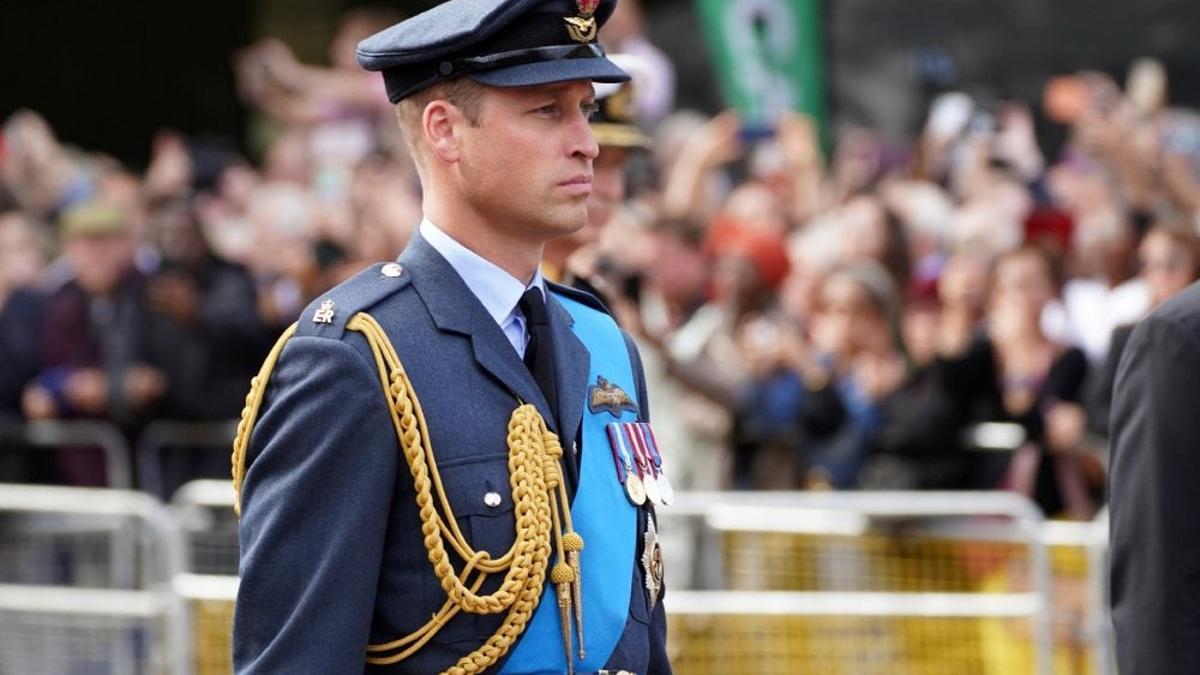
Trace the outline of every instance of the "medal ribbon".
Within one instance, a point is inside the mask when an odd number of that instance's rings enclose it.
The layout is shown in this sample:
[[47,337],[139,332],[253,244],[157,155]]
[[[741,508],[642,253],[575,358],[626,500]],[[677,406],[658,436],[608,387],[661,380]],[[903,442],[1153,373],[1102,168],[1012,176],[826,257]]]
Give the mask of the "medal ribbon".
[[615,464],[617,468],[618,478],[623,486],[626,482],[626,471],[633,468],[632,461],[628,455],[629,451],[624,445],[622,435],[619,428],[621,423],[613,422],[606,425]]
[[638,423],[643,436],[643,440],[651,455],[656,472],[661,475],[662,458],[657,445],[657,441],[652,428],[649,423]]
[[639,437],[636,430],[636,423],[622,423],[625,436],[633,453],[634,459],[634,464],[637,468],[639,476],[643,481],[652,476],[652,473],[649,464],[639,443]]

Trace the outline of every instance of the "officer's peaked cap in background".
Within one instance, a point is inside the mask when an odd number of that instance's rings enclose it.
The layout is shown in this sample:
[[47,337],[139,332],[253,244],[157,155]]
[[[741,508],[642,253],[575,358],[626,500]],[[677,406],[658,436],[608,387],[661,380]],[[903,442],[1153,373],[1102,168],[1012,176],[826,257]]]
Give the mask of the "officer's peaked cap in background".
[[394,103],[440,82],[465,75],[482,84],[499,87],[521,87],[577,80],[604,82],[625,82],[630,76],[606,58],[596,39],[597,32],[615,8],[616,0],[450,0],[361,41],[357,50],[358,62],[367,70],[382,71],[390,101]]
[[636,110],[636,89],[645,78],[646,66],[643,60],[631,54],[613,54],[608,57],[618,66],[630,74],[632,81],[615,84],[604,83],[596,86],[595,91],[598,112],[591,117],[590,124],[594,138],[601,147],[647,149],[651,148],[651,139],[639,128]]

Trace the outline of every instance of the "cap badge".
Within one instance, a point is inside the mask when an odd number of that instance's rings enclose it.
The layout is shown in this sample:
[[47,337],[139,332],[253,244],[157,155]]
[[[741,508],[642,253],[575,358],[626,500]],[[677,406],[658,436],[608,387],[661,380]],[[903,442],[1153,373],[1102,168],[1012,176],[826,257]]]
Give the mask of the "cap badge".
[[598,28],[594,15],[600,0],[577,0],[579,16],[564,17],[570,37],[577,42],[588,43],[596,39]]
[[627,393],[620,387],[601,376],[597,376],[597,383],[590,387],[588,393],[588,408],[593,414],[606,411],[618,418],[623,410],[637,412],[637,407]]
[[602,101],[610,118],[615,122],[626,124],[636,124],[632,96],[632,88],[628,85],[624,85]]

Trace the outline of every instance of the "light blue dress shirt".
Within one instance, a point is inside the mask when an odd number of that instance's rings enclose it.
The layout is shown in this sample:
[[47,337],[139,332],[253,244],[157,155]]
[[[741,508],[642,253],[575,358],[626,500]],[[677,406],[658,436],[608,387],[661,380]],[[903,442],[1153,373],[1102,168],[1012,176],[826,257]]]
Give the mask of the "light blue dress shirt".
[[518,354],[523,358],[528,337],[526,332],[525,317],[516,305],[527,289],[538,288],[545,295],[545,283],[539,266],[531,283],[527,286],[506,271],[467,248],[440,229],[429,218],[424,218],[419,226],[419,233],[453,268],[499,326]]

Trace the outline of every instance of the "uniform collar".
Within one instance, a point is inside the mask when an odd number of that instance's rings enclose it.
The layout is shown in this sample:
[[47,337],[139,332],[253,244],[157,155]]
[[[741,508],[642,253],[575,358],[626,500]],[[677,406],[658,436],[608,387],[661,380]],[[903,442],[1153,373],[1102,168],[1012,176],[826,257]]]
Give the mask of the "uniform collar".
[[420,222],[419,235],[447,261],[497,324],[503,324],[514,310],[523,293],[529,288],[538,288],[545,296],[545,283],[540,269],[536,270],[532,282],[527,286],[503,269],[462,245],[426,217]]

